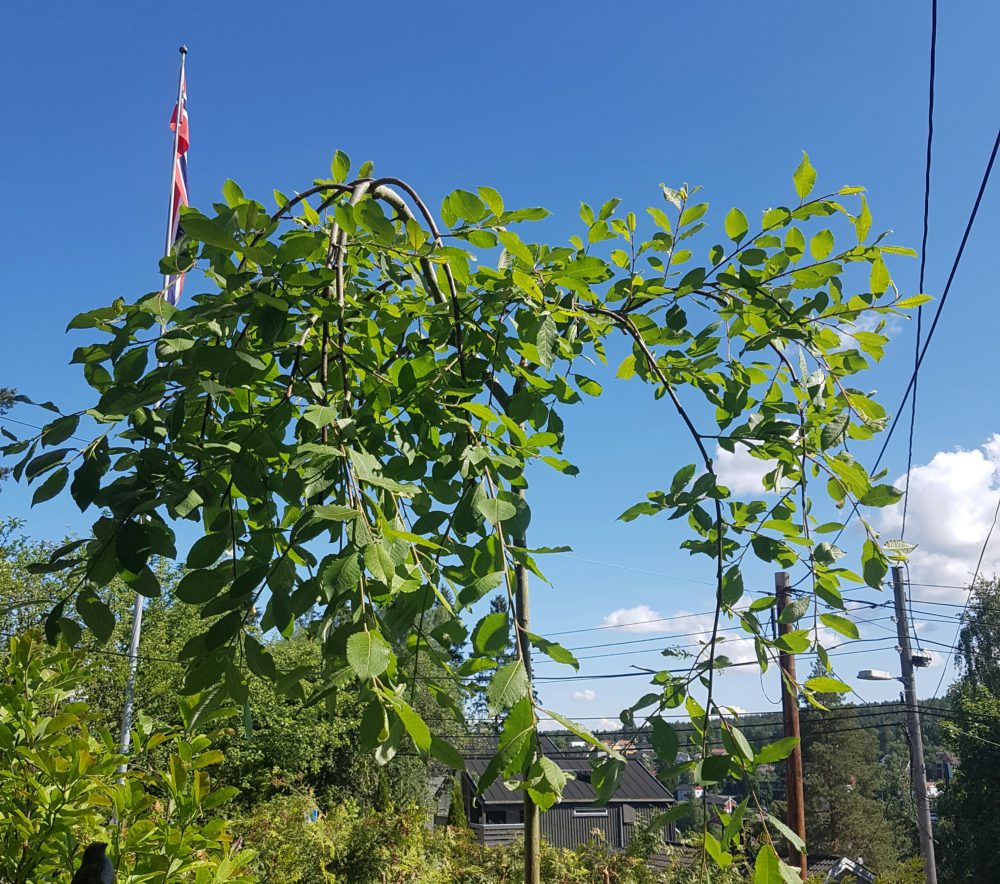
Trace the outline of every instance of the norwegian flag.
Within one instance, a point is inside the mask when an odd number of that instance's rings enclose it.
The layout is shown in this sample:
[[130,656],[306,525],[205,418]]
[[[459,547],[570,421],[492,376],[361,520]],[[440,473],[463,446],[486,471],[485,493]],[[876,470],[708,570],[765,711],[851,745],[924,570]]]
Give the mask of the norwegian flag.
[[[174,109],[170,123],[170,130],[175,133],[175,147],[173,159],[173,178],[170,211],[170,217],[167,241],[168,251],[175,244],[182,233],[180,225],[180,206],[189,206],[188,185],[187,153],[189,146],[189,121],[187,107],[186,74],[182,66],[180,78],[179,100]],[[164,293],[165,299],[172,305],[176,306],[180,299],[183,287],[184,273],[167,277]]]

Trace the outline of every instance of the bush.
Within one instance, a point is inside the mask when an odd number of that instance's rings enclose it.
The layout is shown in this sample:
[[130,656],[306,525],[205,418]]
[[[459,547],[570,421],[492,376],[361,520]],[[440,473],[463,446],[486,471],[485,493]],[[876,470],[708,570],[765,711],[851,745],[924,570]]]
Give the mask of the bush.
[[7,884],[67,879],[87,841],[107,841],[120,884],[137,884],[154,880],[163,884],[245,882],[249,852],[233,850],[226,822],[210,817],[236,790],[215,788],[205,768],[221,760],[221,754],[211,749],[211,737],[190,733],[198,718],[195,699],[181,706],[187,731],[158,731],[140,727],[135,735],[136,753],[123,783],[117,771],[122,758],[108,729],[95,726],[88,704],[79,698],[83,681],[81,657],[64,648],[51,648],[36,631],[10,640],[9,652],[0,665],[0,880]]

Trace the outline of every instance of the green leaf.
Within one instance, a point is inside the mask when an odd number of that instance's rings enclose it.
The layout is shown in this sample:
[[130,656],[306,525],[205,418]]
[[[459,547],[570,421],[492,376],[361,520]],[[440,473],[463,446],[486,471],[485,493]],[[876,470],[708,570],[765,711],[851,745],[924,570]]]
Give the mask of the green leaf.
[[755,860],[753,884],[784,884],[780,868],[780,862],[772,844],[765,843],[761,847]]
[[496,672],[487,689],[487,696],[488,704],[491,714],[510,708],[519,700],[527,696],[529,684],[528,678],[523,663],[518,659],[503,666]]
[[800,200],[804,200],[812,190],[814,186],[816,178],[816,172],[811,164],[807,153],[803,151],[802,159],[799,165],[793,174],[793,180],[796,192]]
[[555,662],[573,667],[575,670],[579,670],[579,662],[571,651],[559,644],[529,632],[527,635],[531,644]]
[[472,643],[475,653],[484,656],[498,656],[507,648],[510,636],[510,626],[508,614],[500,612],[495,612],[487,615],[480,620],[474,629],[472,635]]
[[69,415],[56,419],[45,427],[41,434],[41,441],[43,446],[57,445],[67,440],[76,432],[79,422],[79,415]]
[[738,244],[748,231],[749,227],[747,219],[743,212],[736,208],[732,208],[725,218],[725,230],[728,237]]
[[102,643],[109,640],[113,632],[115,624],[115,617],[109,606],[91,590],[85,590],[78,595],[76,602],[76,610],[86,625]]
[[885,507],[893,505],[903,498],[903,493],[891,485],[884,484],[874,486],[860,498],[860,502],[866,506],[879,507]]
[[503,245],[505,250],[519,260],[529,268],[534,266],[534,258],[530,250],[515,233],[502,230],[497,230],[497,235]]
[[870,231],[872,220],[872,216],[866,199],[863,195],[861,198],[861,209],[858,215],[853,221],[859,243],[864,243]]
[[729,774],[731,766],[731,759],[728,755],[712,755],[699,762],[695,774],[695,782],[709,784],[722,782]]
[[568,776],[557,763],[544,756],[537,757],[528,772],[526,783],[526,790],[533,801],[539,808],[543,812],[552,807],[559,799],[568,780]]
[[682,227],[693,223],[703,217],[710,206],[706,203],[701,203],[689,207],[684,210],[681,216],[679,224]]
[[490,524],[495,525],[514,518],[517,511],[515,506],[510,502],[482,495],[475,500],[475,508]]
[[883,294],[887,289],[891,281],[891,277],[886,264],[880,256],[872,264],[869,283],[871,292],[877,294]]
[[347,657],[348,663],[359,679],[368,680],[379,676],[386,670],[389,664],[391,651],[388,644],[381,634],[369,631],[352,634],[347,641]]
[[217,570],[195,570],[187,573],[178,584],[174,592],[175,598],[188,604],[201,604],[215,598],[228,581],[228,577],[224,572]]
[[459,592],[458,601],[460,605],[465,606],[473,604],[489,592],[501,584],[504,578],[504,572],[498,571],[488,574],[471,582]]
[[649,719],[651,727],[651,745],[659,761],[665,766],[671,766],[676,762],[676,758],[679,747],[679,740],[676,732],[673,727],[659,716],[653,716]]
[[812,604],[812,595],[806,595],[793,601],[784,607],[779,617],[779,622],[783,624],[788,624],[796,622],[807,614]]
[[351,549],[334,557],[327,557],[321,564],[319,572],[319,580],[326,593],[328,599],[332,599],[335,595],[352,590],[359,584],[361,576],[361,569],[357,553]]
[[852,621],[846,617],[840,615],[828,613],[824,613],[820,615],[820,619],[825,625],[848,638],[855,640],[860,639],[860,634],[857,625]]
[[846,438],[850,422],[850,415],[848,411],[844,411],[839,414],[830,420],[822,427],[821,434],[821,445],[824,450],[834,447],[842,443]]
[[892,305],[901,309],[907,309],[920,306],[933,300],[931,296],[924,294],[919,294],[901,299]]
[[315,519],[322,521],[330,521],[343,522],[352,520],[358,517],[359,513],[356,509],[349,507],[338,505],[324,505],[312,507],[312,512]]
[[875,542],[869,539],[864,542],[862,553],[863,577],[867,585],[877,589],[881,587],[888,571],[888,564],[884,555]]
[[544,714],[550,717],[572,733],[593,747],[605,752],[618,759],[624,759],[622,755],[615,750],[611,750],[584,726],[550,709],[540,709]]
[[244,193],[237,183],[228,178],[224,183],[222,189],[224,198],[229,206],[233,207],[245,200]]
[[539,327],[536,336],[536,347],[541,365],[546,368],[551,368],[554,363],[557,351],[558,333],[556,325],[551,316],[546,316]]
[[32,507],[38,504],[51,499],[60,493],[66,485],[69,475],[68,467],[62,466],[50,474],[41,485],[39,485],[32,496],[31,505]]
[[805,687],[810,690],[819,693],[848,693],[852,690],[849,685],[835,678],[824,676],[817,676],[808,679],[805,683]]
[[799,739],[795,737],[785,737],[764,746],[754,754],[754,764],[770,764],[787,758],[799,744]]
[[374,576],[387,584],[391,584],[396,570],[396,563],[393,558],[392,550],[388,543],[383,540],[367,545],[364,550],[364,561],[367,568]]
[[230,544],[230,538],[228,534],[216,533],[210,533],[198,539],[192,546],[189,552],[186,563],[188,568],[204,568],[215,564]]
[[462,755],[452,744],[445,740],[434,735],[432,735],[429,749],[430,755],[453,769],[460,771],[464,770],[466,767],[465,761]]
[[504,203],[500,194],[493,188],[485,186],[477,188],[479,196],[496,216],[499,217],[503,214],[504,207]]
[[415,710],[404,701],[393,698],[393,707],[418,750],[425,752],[431,749],[432,739],[430,731],[423,719]]
[[832,252],[834,245],[834,234],[828,229],[824,229],[815,234],[810,241],[810,252],[813,258],[817,261],[822,261]]
[[350,170],[350,160],[349,155],[338,149],[335,153],[331,162],[331,175],[334,181],[339,183],[345,181]]
[[152,553],[150,542],[145,526],[134,520],[130,519],[123,523],[116,536],[115,541],[116,556],[120,563],[133,573],[137,574],[144,568]]

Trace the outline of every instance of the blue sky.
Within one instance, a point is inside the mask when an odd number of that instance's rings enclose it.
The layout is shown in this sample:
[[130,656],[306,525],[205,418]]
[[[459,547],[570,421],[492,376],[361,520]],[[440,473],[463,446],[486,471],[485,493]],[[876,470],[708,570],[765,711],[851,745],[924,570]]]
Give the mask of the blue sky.
[[[547,206],[554,214],[536,234],[557,241],[575,230],[578,203],[618,196],[631,210],[659,204],[658,182],[703,184],[717,221],[735,204],[750,214],[791,199],[791,171],[808,149],[822,186],[867,185],[877,228],[894,228],[897,242],[919,246],[925,126],[929,2],[632,3],[618,8],[580,0],[570,3],[340,5],[302,2],[281,11],[274,3],[15,5],[6,11],[4,161],[8,210],[0,220],[6,271],[0,288],[5,320],[0,330],[0,383],[71,408],[87,402],[82,377],[67,361],[84,336],[62,334],[73,313],[155,289],[165,221],[170,141],[166,125],[175,93],[177,45],[189,45],[192,202],[208,207],[228,176],[264,200],[275,186],[288,193],[325,174],[335,148],[412,182],[433,204],[454,187],[494,185],[510,204]],[[711,605],[709,565],[689,559],[663,521],[617,524],[613,517],[692,459],[674,423],[635,383],[566,421],[580,477],[537,476],[533,488],[533,543],[572,545],[575,553],[547,562],[554,588],[539,587],[532,607],[538,630],[556,632],[600,626],[613,611],[640,608],[661,617],[704,611]],[[986,201],[921,378],[914,479],[911,537],[921,542],[913,582],[955,584],[971,573],[1000,482],[1000,445],[982,447],[1000,428],[992,388],[1000,304],[990,263],[1000,231],[1000,194],[995,184]],[[998,125],[995,38],[1000,31],[1000,5],[984,0],[942,8],[939,35],[935,162],[927,290],[935,295],[943,284]],[[583,718],[610,717],[642,690],[642,678],[554,683],[542,691],[544,701]],[[24,490],[8,484],[0,496],[0,513],[27,517],[29,531],[40,538],[86,527],[74,507],[55,503],[30,512]],[[912,363],[913,327],[898,323],[888,357],[871,381],[888,406],[899,400]],[[722,679],[722,699],[746,709],[766,709],[778,693],[774,682],[735,672]],[[654,653],[584,660],[584,676],[658,664]],[[604,628],[564,637],[573,647],[653,636]],[[861,667],[898,668],[890,654],[875,651],[842,658],[842,675]],[[864,627],[871,648],[892,647],[891,620]],[[916,598],[955,603],[962,593],[946,587],[919,587]],[[906,470],[902,431],[887,454],[891,478]],[[917,261],[894,266],[901,288],[916,292]],[[934,622],[920,634],[948,644],[955,627]],[[667,634],[696,632],[700,619],[660,623]],[[893,686],[859,685],[865,697],[894,697]],[[21,407],[11,417],[36,422],[40,415]],[[939,673],[932,669],[921,688],[929,694]],[[763,569],[754,577],[763,588],[774,578]],[[636,648],[582,650],[581,656]]]

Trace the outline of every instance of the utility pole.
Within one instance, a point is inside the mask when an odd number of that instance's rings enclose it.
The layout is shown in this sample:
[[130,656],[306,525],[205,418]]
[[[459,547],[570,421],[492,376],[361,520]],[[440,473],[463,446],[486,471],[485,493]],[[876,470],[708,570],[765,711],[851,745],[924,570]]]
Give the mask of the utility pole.
[[[534,689],[531,658],[531,646],[528,636],[530,621],[529,576],[527,568],[519,563],[514,567],[515,581],[515,628],[518,645],[527,676],[529,696]],[[524,884],[540,884],[540,812],[526,789],[523,802],[524,860]],[[513,540],[520,548],[526,548],[527,542],[523,532]],[[534,761],[533,754],[528,756],[525,768],[525,775]],[[518,495],[523,500],[525,490],[519,488]]]
[[[779,649],[779,663],[782,675],[782,696],[783,732],[785,737],[794,737],[799,741],[785,761],[786,781],[787,825],[805,842],[806,837],[805,822],[802,756],[795,661],[795,655]],[[781,613],[790,601],[790,580],[788,572],[778,572],[775,576],[779,636],[792,631],[792,625],[781,623]],[[805,852],[800,852],[790,845],[789,862],[793,867],[798,866],[803,882],[807,879],[807,857]]]
[[915,797],[921,856],[923,860],[926,884],[937,884],[935,853],[927,790],[922,733],[914,676],[913,656],[911,646],[902,568],[895,565],[892,569],[892,579],[901,669],[908,728],[912,785]]

